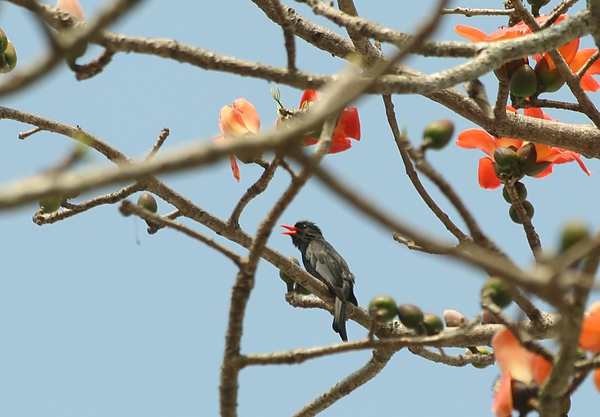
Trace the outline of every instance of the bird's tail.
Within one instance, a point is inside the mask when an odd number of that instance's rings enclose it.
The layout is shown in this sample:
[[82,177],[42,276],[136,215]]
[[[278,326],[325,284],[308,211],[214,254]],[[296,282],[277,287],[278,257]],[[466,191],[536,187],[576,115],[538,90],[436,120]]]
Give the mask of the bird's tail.
[[334,318],[332,326],[334,331],[338,333],[343,341],[347,341],[346,322],[346,301],[343,301],[336,297],[334,307]]

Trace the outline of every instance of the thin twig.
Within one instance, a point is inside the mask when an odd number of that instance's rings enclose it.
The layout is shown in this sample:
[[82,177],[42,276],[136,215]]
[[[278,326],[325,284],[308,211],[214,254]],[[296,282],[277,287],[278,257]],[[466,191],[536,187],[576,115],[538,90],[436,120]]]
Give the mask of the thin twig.
[[201,242],[225,256],[238,266],[242,263],[241,257],[237,254],[229,249],[217,243],[213,240],[181,224],[164,217],[151,212],[135,204],[128,200],[123,200],[119,208],[122,214],[126,216],[133,214],[147,221],[154,222],[160,224],[164,227],[168,227],[181,232],[185,235]]
[[[415,169],[411,157],[411,152],[412,146],[407,137],[400,132],[397,122],[394,107],[391,96],[384,95],[383,99],[386,112],[386,116],[405,167],[406,172],[414,187],[426,204],[447,229],[451,233],[462,243],[470,241],[469,237],[461,231],[459,227],[454,224],[446,213],[439,207],[435,201],[426,190],[421,182]],[[472,216],[466,211],[467,216],[471,221],[471,225],[478,228]],[[448,189],[448,184],[444,183],[435,183],[440,188]],[[464,211],[465,207],[460,200],[459,205]]]
[[285,48],[287,56],[287,69],[291,72],[295,72],[297,68],[295,63],[296,57],[296,52],[294,27],[287,16],[280,0],[270,0],[272,5],[275,10],[278,17],[278,25],[282,28],[284,36]]
[[144,160],[148,160],[154,157],[160,149],[168,137],[170,133],[170,130],[166,127],[161,130],[161,131],[154,145]]

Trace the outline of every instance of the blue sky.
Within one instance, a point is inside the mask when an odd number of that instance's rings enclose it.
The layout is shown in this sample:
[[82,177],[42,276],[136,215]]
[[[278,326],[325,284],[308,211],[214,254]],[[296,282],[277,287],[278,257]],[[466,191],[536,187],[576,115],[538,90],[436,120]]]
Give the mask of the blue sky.
[[[37,204],[0,213],[0,335],[0,415],[16,417],[41,416],[218,416],[218,383],[230,293],[236,270],[232,263],[201,244],[168,229],[149,237],[142,221],[120,215],[116,206],[102,206],[60,223],[40,227],[31,222]],[[81,127],[135,158],[145,156],[163,127],[172,130],[165,147],[211,139],[217,135],[219,108],[243,96],[256,106],[265,129],[274,124],[277,116],[269,82],[211,72],[153,56],[118,54],[101,75],[79,83],[64,64],[27,90],[3,99],[2,105]],[[485,277],[480,271],[442,258],[409,251],[392,240],[391,233],[355,211],[315,180],[310,182],[281,217],[284,224],[307,218],[320,225],[326,237],[345,258],[356,277],[355,295],[364,307],[374,295],[385,294],[441,315],[444,309],[457,309],[470,318],[479,314],[479,288]],[[355,416],[389,412],[396,407],[406,415],[489,415],[497,369],[453,368],[429,362],[402,349],[379,376],[321,414]],[[282,33],[249,1],[198,2],[187,0],[164,2],[148,0],[110,30],[130,35],[169,38],[224,54],[285,67]],[[346,152],[326,157],[325,166],[399,218],[450,242],[450,236],[411,188],[385,119],[381,97],[373,96],[358,100],[363,139]],[[248,368],[240,376],[239,414],[245,416],[288,416],[351,372],[363,366],[371,352],[356,352],[313,360],[301,365]],[[331,330],[331,317],[325,311],[294,309],[284,301],[285,287],[274,267],[262,261],[248,308],[242,349],[246,354],[338,343],[338,335]],[[510,221],[500,190],[482,190],[477,183],[477,161],[481,154],[452,146],[430,156],[432,164],[454,185],[487,233],[522,266],[533,264],[522,228]],[[530,199],[536,209],[534,222],[546,251],[556,248],[558,230],[567,219],[577,217],[598,228],[598,176],[586,177],[575,164],[565,164],[544,180],[526,178]],[[227,160],[218,165],[162,178],[165,183],[217,216],[225,219],[243,193],[261,175],[258,166],[241,165],[241,183],[234,181]],[[52,133],[38,133],[21,142],[16,136],[31,127],[3,119],[1,125],[0,180],[2,184],[50,166],[72,149],[73,141]],[[5,1],[0,6],[0,25],[15,45],[21,67],[42,54],[44,42],[34,17]],[[394,96],[399,122],[417,145],[423,128],[434,119],[452,118],[458,131],[475,126],[423,97]],[[355,1],[361,15],[402,31],[413,32],[434,2]],[[269,190],[249,205],[241,217],[242,228],[252,233],[288,182],[289,175],[279,171]],[[299,68],[328,74],[343,70],[344,63],[297,40]],[[459,41],[451,28],[459,22],[491,31],[505,23],[502,18],[448,17],[434,37]],[[573,398],[572,415],[589,415],[588,409],[598,404],[598,394],[587,380]],[[427,72],[448,68],[459,60],[411,58],[406,63]],[[286,254],[299,256],[288,237],[273,233],[268,244]],[[301,92],[281,85],[283,103],[297,107]],[[101,0],[80,0],[88,17],[105,4]],[[200,225],[185,223],[245,255],[245,249],[227,243]],[[578,114],[548,112],[560,121],[586,123]],[[425,185],[454,219],[458,216],[427,180]],[[367,331],[349,321],[349,339],[363,338]],[[89,153],[86,165],[109,166],[103,156]],[[79,196],[76,202],[116,189],[107,188]],[[493,75],[484,77],[489,96],[495,92]],[[293,3],[292,7],[305,16],[312,15],[305,5]],[[93,59],[101,50],[90,46],[85,59]],[[599,171],[597,160],[586,161],[589,169]],[[470,0],[453,6],[476,6],[481,2]],[[160,214],[172,209],[159,201]],[[556,97],[571,99],[563,90]]]

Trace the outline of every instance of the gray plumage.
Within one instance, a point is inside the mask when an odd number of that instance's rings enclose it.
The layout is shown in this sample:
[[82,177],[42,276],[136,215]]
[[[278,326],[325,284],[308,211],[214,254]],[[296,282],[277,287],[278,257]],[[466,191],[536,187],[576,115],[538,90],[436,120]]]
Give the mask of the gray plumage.
[[353,289],[355,279],[346,262],[339,254],[324,238],[321,231],[315,224],[308,221],[301,221],[296,223],[294,227],[288,226],[282,226],[291,231],[283,233],[291,235],[293,244],[300,250],[304,266],[307,271],[324,283],[335,297],[333,328],[339,334],[343,341],[347,341],[346,324],[346,314],[347,302],[358,305]]

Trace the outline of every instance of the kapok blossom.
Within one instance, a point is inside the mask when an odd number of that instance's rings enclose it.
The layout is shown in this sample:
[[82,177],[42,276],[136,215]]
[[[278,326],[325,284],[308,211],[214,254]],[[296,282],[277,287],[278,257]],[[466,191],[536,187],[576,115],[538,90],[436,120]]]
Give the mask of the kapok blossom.
[[[475,42],[492,42],[513,39],[528,35],[534,33],[523,21],[513,26],[500,29],[488,34],[476,28],[465,25],[459,25],[455,26],[455,32],[465,38]],[[567,44],[557,48],[573,73],[577,73],[585,64],[598,50],[589,48],[578,51],[580,40],[577,38]],[[545,51],[542,55],[535,55],[534,58],[538,63],[536,67],[536,74],[540,77],[549,78],[558,77],[562,80],[555,87],[557,90],[564,80],[553,61]],[[591,76],[595,74],[600,74],[600,61],[595,61],[580,79],[582,88],[586,91],[596,92],[600,88],[600,84]],[[543,15],[535,19],[540,24],[547,20],[548,16]],[[564,14],[559,16],[554,23],[559,23],[566,19],[568,15]]]
[[[599,301],[592,304],[588,310],[582,322],[582,329],[580,337],[580,345],[583,349],[596,354],[600,353],[600,301]],[[597,368],[594,372],[594,382],[598,391],[600,391],[600,368]]]
[[[598,52],[596,49],[590,48],[578,50],[580,42],[579,38],[572,41],[568,44],[558,49],[573,73],[577,73],[589,60],[594,54]],[[560,77],[564,83],[564,80],[554,62],[546,52],[539,56],[539,55],[533,57],[537,61],[536,72],[542,77],[546,74],[551,77],[554,76]],[[600,61],[596,60],[581,77],[580,82],[584,91],[596,92],[600,88],[600,84],[591,76],[600,74]]]
[[[227,105],[221,108],[219,119],[219,128],[223,134],[215,138],[215,142],[222,142],[226,140],[235,140],[246,136],[259,134],[260,128],[260,118],[254,106],[244,98],[239,98],[233,102],[233,105]],[[240,179],[240,174],[235,155],[230,155],[230,162],[233,174],[238,182]]]
[[83,10],[78,0],[58,0],[55,8],[68,12],[79,20],[85,20]]
[[[361,136],[360,124],[357,107],[351,107],[343,110],[340,116],[332,137],[332,145],[327,153],[336,153],[344,151],[351,147],[351,143],[350,139],[360,140]],[[307,109],[311,104],[319,99],[319,95],[317,91],[313,90],[305,90],[301,96],[299,108],[301,110]],[[306,146],[312,145],[318,142],[318,137],[307,135],[303,139]]]
[[[468,129],[458,134],[457,146],[467,149],[480,149],[489,156],[479,159],[478,178],[481,188],[492,189],[498,188],[502,183],[501,179],[497,176],[494,167],[495,163],[494,156],[496,149],[501,148],[509,148],[517,151],[530,142],[517,139],[502,137],[495,137],[490,135],[482,129]],[[550,175],[552,172],[553,165],[574,161],[578,163],[581,169],[590,177],[591,173],[586,167],[578,153],[572,151],[546,145],[537,144],[533,144],[536,152],[536,163],[545,168],[533,176],[537,178],[541,178]],[[527,108],[523,110],[526,116],[552,120],[548,115],[538,108]],[[517,113],[514,108],[507,106],[507,110]]]
[[[501,28],[489,34],[488,34],[477,28],[464,25],[456,25],[454,29],[457,34],[474,42],[494,42],[518,38],[533,33],[531,29],[524,22],[520,22],[513,26]],[[545,15],[541,15],[535,19],[540,24],[544,23],[549,17]],[[559,23],[566,19],[567,15],[564,14],[559,16],[554,23]]]
[[514,334],[509,329],[505,328],[495,334],[491,343],[497,363],[501,371],[501,379],[497,387],[492,408],[492,412],[498,417],[511,417],[513,409],[523,413],[529,410],[529,400],[537,397],[537,389],[543,384],[550,374],[552,367],[551,363],[543,357],[533,353],[524,348]]

